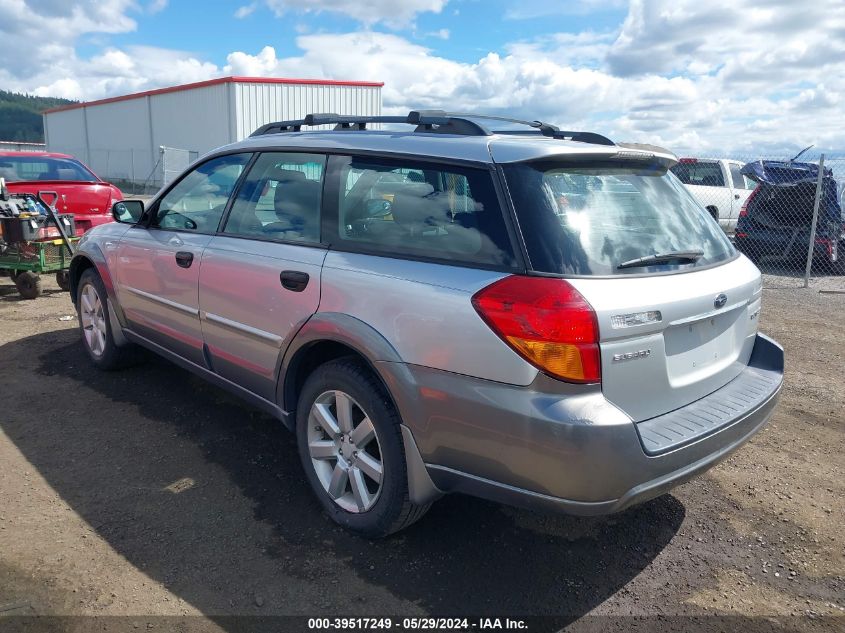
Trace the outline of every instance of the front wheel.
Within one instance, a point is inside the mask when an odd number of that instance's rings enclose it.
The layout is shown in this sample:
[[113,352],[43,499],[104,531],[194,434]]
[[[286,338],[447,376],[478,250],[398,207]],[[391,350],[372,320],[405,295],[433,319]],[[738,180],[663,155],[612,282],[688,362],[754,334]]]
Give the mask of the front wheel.
[[136,358],[137,351],[134,345],[127,345],[120,347],[115,343],[109,316],[106,290],[102,281],[95,269],[88,269],[81,275],[77,292],[77,312],[85,349],[93,363],[99,368],[105,370],[117,369],[131,364]]
[[334,521],[348,529],[368,537],[379,538],[405,528],[420,518],[429,507],[415,505],[409,499],[406,466],[398,413],[380,382],[366,366],[353,358],[343,358],[323,364],[308,377],[301,392],[297,414],[297,437],[300,456],[309,482],[325,510]]

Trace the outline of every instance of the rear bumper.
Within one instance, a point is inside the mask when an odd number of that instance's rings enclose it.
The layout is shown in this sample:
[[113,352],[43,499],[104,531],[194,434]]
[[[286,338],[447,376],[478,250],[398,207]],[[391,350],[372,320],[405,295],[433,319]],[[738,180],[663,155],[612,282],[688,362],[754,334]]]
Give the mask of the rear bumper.
[[[610,514],[659,495],[709,469],[739,447],[764,426],[776,406],[783,378],[783,349],[768,337],[758,335],[748,368],[733,381],[707,397],[672,413],[636,424],[602,396],[599,388],[568,385],[540,376],[530,387],[515,387],[419,368],[414,371],[420,390],[419,413],[409,424],[431,479],[440,491],[465,493],[513,505],[584,515]],[[664,435],[663,444],[653,442]]]

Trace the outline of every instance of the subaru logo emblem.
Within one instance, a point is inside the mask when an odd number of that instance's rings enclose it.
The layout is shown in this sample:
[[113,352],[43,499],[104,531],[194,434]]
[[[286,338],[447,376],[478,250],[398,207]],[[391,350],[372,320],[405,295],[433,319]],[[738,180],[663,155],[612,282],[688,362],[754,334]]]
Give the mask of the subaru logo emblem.
[[716,296],[714,300],[714,305],[716,309],[721,308],[725,305],[727,301],[727,296],[723,293],[721,293]]

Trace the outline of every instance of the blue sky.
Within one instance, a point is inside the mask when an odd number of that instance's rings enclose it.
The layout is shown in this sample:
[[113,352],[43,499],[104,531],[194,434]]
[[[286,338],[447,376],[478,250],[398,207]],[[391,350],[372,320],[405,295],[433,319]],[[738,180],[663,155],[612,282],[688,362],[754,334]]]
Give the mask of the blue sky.
[[[78,49],[84,54],[92,54],[105,45],[149,45],[164,48],[179,48],[222,65],[232,50],[255,51],[270,43],[280,56],[297,54],[295,38],[301,34],[326,32],[345,33],[359,29],[361,22],[349,16],[328,11],[301,13],[294,11],[279,19],[267,5],[258,3],[248,16],[237,20],[234,15],[239,8],[252,5],[240,0],[215,2],[215,9],[202,18],[202,28],[185,28],[197,19],[197,2],[173,1],[157,13],[139,12],[133,16],[139,27],[133,32],[114,35],[93,35]],[[627,12],[625,5],[611,2],[589,11],[575,3],[528,2],[465,0],[452,0],[439,13],[427,12],[419,14],[414,23],[402,28],[388,28],[376,23],[374,30],[401,34],[431,49],[437,54],[470,64],[489,51],[504,52],[510,42],[538,38],[552,31],[575,33],[588,30],[611,32],[621,24]],[[449,30],[449,38],[443,39],[441,29]]]
[[618,140],[660,143],[678,151],[729,152],[737,156],[782,155],[815,142],[820,149],[845,149],[845,1],[819,0],[807,4],[789,0],[581,0],[491,0],[221,0],[212,3],[193,0],[0,0],[0,87],[35,94],[88,100],[229,75],[272,76],[384,81],[383,110],[396,113],[419,107],[483,111],[546,120],[570,128],[593,129]]

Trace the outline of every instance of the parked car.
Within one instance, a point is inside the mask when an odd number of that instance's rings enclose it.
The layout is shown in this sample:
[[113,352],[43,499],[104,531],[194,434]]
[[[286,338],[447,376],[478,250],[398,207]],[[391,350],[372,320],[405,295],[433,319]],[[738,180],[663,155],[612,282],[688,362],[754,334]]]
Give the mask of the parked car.
[[[305,476],[325,510],[338,523],[368,536],[383,536],[415,522],[442,493],[460,492],[517,505],[588,515],[611,513],[664,493],[721,461],[761,428],[773,411],[782,382],[783,350],[758,330],[762,286],[760,272],[730,242],[669,171],[674,155],[623,148],[596,134],[561,131],[547,124],[513,122],[503,132],[498,119],[413,111],[406,117],[357,118],[322,115],[264,126],[247,139],[207,154],[146,205],[133,199],[114,205],[116,223],[96,227],[81,240],[69,274],[86,351],[94,365],[109,370],[129,361],[135,344],[146,347],[269,412],[295,432]],[[372,122],[412,125],[408,133],[367,131]],[[307,125],[333,125],[334,131],[301,131]]]
[[121,191],[115,186],[103,181],[88,168],[72,156],[58,153],[0,151],[0,177],[5,178],[10,193],[41,193],[48,203],[56,205],[58,212],[74,214],[77,235],[81,235],[92,227],[112,221],[111,208],[114,203],[123,199]]
[[[795,265],[804,266],[807,259],[819,172],[817,164],[789,161],[760,160],[746,165],[742,172],[758,184],[740,214],[735,236],[735,243],[738,249],[754,258],[773,256]],[[814,259],[830,272],[845,273],[845,218],[839,199],[838,186],[830,169],[826,167],[823,179],[814,244]]]
[[744,163],[735,160],[721,159],[682,158],[670,169],[720,225],[727,234],[733,234],[741,208],[755,186],[754,182],[744,177],[740,171]]

